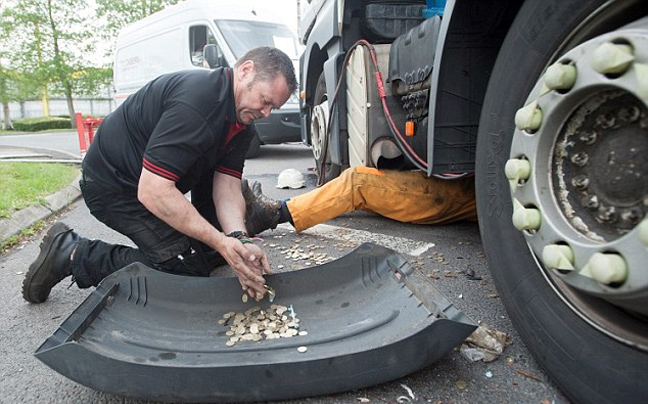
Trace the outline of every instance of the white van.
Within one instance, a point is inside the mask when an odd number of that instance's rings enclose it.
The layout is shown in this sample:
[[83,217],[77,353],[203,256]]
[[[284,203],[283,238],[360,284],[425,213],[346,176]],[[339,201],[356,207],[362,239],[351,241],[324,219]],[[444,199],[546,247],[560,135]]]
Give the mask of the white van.
[[[292,58],[297,72],[300,47],[293,31],[274,17],[244,1],[189,0],[163,10],[123,28],[118,37],[115,53],[114,72],[115,97],[117,105],[148,82],[162,74],[185,69],[199,69],[233,65],[247,50],[259,46],[271,46],[279,48]],[[257,154],[261,144],[272,144],[301,141],[298,97],[296,92],[281,109],[272,112],[270,117],[259,120],[254,123],[258,136],[248,152],[248,158]]]

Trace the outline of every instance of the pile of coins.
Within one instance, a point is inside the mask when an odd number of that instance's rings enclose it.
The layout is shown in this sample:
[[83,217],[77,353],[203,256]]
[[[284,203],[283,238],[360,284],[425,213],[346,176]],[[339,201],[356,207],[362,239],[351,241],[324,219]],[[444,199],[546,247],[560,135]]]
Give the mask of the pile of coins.
[[329,256],[325,253],[318,253],[312,250],[316,248],[315,246],[307,246],[306,248],[311,251],[306,251],[298,245],[294,245],[294,246],[282,249],[281,251],[287,261],[288,260],[296,261],[303,260],[309,260],[315,261],[315,265],[320,265],[328,261],[334,260]]
[[226,334],[230,337],[226,343],[230,348],[240,341],[259,341],[266,339],[290,338],[290,337],[307,335],[307,331],[299,330],[300,325],[300,321],[297,317],[292,306],[288,307],[281,305],[272,304],[268,309],[264,310],[257,306],[251,308],[242,313],[231,312],[225,313],[218,323],[224,326],[230,326]]

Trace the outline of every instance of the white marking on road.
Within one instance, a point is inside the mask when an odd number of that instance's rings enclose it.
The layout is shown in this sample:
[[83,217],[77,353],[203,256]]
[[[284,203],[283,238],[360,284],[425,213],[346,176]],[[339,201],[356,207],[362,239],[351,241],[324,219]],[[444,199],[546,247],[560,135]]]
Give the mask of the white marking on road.
[[[336,240],[364,242],[371,242],[394,250],[399,253],[417,257],[436,245],[433,243],[425,242],[399,237],[390,236],[383,234],[323,224],[319,224],[300,233],[310,235]],[[293,226],[286,224],[279,224],[278,229],[289,231],[294,231]]]

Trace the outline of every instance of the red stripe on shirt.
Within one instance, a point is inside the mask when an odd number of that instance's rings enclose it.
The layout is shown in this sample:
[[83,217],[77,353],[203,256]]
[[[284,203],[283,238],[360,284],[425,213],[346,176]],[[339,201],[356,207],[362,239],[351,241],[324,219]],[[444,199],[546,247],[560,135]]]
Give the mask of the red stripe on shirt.
[[225,167],[219,166],[220,167],[216,167],[216,171],[220,173],[224,174],[240,179],[242,178],[242,174],[240,171]]
[[246,125],[241,124],[238,121],[230,125],[229,131],[224,144],[228,144],[234,137],[236,135],[246,128]]
[[180,179],[178,175],[160,167],[152,163],[145,158],[143,160],[143,166],[149,171],[162,177],[170,180],[176,182]]

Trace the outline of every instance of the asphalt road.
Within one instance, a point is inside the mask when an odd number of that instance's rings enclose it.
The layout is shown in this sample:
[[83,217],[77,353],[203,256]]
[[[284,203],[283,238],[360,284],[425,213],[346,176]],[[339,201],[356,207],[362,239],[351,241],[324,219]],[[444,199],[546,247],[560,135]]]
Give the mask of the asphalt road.
[[[367,388],[283,402],[324,404],[365,402],[377,403],[415,402],[420,403],[521,403],[556,404],[569,402],[539,367],[515,331],[500,300],[487,268],[476,223],[461,223],[444,226],[428,226],[403,224],[362,212],[354,212],[297,235],[287,225],[263,234],[263,244],[276,271],[300,270],[308,265],[308,261],[287,259],[281,248],[305,248],[313,245],[332,258],[340,258],[365,240],[396,249],[458,308],[476,322],[484,322],[493,328],[506,333],[510,343],[498,359],[489,363],[469,361],[456,349],[437,362],[400,379]],[[41,305],[28,304],[21,298],[21,286],[27,268],[37,255],[42,234],[0,257],[0,293],[4,301],[0,308],[0,403],[143,403],[139,401],[98,392],[78,384],[53,371],[32,356],[35,350],[85,298],[92,290],[81,290],[65,281],[55,287],[49,299]],[[251,181],[260,181],[266,194],[274,198],[285,199],[314,188],[315,181],[310,150],[302,145],[263,146],[261,156],[246,163],[245,176]],[[116,243],[130,242],[104,226],[92,217],[81,200],[57,217],[86,237],[97,238]],[[283,190],[275,188],[277,173],[286,168],[296,168],[306,175],[307,188],[298,190]],[[0,150],[9,139],[18,145],[43,147],[43,137],[29,135],[24,144],[12,137],[4,139],[0,135]],[[57,140],[56,149],[75,153],[74,133]],[[220,276],[233,276],[225,268]]]

